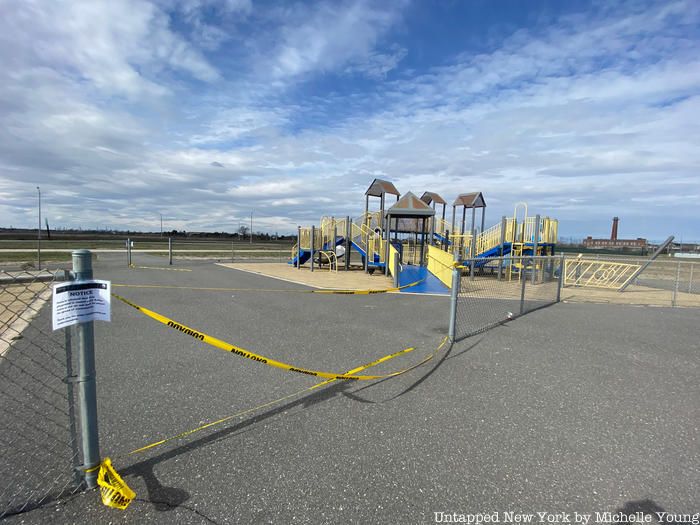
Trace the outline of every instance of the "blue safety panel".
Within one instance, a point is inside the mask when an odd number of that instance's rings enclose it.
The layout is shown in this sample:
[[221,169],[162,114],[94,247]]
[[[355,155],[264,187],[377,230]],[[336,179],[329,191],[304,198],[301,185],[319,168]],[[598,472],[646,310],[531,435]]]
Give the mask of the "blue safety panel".
[[[435,232],[434,233],[434,237],[441,243],[445,243],[446,241],[446,237],[439,233]],[[452,242],[451,240],[447,240],[447,244],[451,246]]]
[[426,293],[446,295],[450,293],[449,288],[446,286],[425,267],[410,265],[404,265],[399,275],[399,286],[403,286],[420,280],[425,279],[421,284],[411,287],[401,291],[403,293]]
[[[500,256],[500,245],[497,246],[478,255],[477,254],[477,258],[483,258],[485,261],[477,261],[475,267],[479,268],[491,262],[487,259]],[[503,250],[503,257],[511,253],[511,243],[504,243]]]
[[[302,250],[301,253],[301,262],[302,266],[306,261],[308,261],[312,253],[308,250]],[[297,265],[297,260],[298,256],[294,256],[289,262],[287,263],[296,267]]]
[[[336,237],[336,241],[335,245],[337,246],[342,244],[346,241],[344,237]],[[323,250],[329,250],[331,246],[329,246],[333,243],[330,241],[324,244]]]
[[358,244],[353,241],[351,241],[351,246],[355,248],[362,257],[364,258],[366,254],[365,250],[361,248],[359,244]]
[[[380,255],[375,253],[373,259],[375,260],[369,262],[369,267],[383,267],[386,265],[380,262]],[[366,255],[366,251],[353,241],[351,241],[352,247],[356,249],[358,253],[363,257],[363,262]]]
[[[311,252],[307,250],[302,250],[301,255],[301,263],[302,265],[310,259]],[[291,260],[287,261],[287,263],[296,267],[297,265],[297,256],[294,256]],[[336,237],[336,246],[340,245],[346,240],[342,237]],[[323,247],[323,251],[327,251],[331,249],[330,244],[331,246],[332,242],[326,242]]]

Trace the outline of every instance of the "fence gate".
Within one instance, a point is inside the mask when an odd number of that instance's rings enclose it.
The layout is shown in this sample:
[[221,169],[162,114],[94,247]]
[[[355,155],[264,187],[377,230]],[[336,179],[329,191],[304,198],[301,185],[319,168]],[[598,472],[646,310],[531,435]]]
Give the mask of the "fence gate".
[[2,468],[0,479],[0,517],[28,510],[39,505],[77,491],[82,478],[77,468],[80,463],[74,400],[74,375],[75,363],[71,348],[71,332],[67,329],[53,332],[51,322],[51,295],[54,282],[63,280],[67,272],[32,271],[14,272],[0,271],[0,416],[3,420],[0,435],[0,464]]

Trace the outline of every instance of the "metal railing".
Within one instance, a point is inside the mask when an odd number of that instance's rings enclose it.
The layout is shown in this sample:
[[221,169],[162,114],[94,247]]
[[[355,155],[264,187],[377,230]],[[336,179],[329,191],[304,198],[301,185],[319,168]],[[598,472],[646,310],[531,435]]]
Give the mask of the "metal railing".
[[[683,306],[696,307],[700,306],[700,262],[663,256],[651,261],[645,257],[609,255],[590,255],[566,258],[565,287],[573,289],[581,289],[582,293],[588,288],[595,297],[595,288],[603,292],[607,289],[636,300],[640,302],[665,306]],[[635,275],[636,270],[643,267],[643,271]]]
[[66,272],[35,271],[31,272],[0,273],[0,407],[3,423],[0,433],[0,463],[2,470],[0,481],[0,517],[25,511],[79,490],[81,482],[79,440],[76,430],[76,387],[73,381],[77,368],[77,359],[73,355],[72,333],[69,329],[53,332],[51,324],[51,311],[50,304],[53,285],[66,278]]
[[573,259],[568,258],[565,263],[564,286],[585,286],[601,288],[618,289],[629,281],[637,270],[641,267],[639,264],[634,264],[606,261],[601,261],[579,258]]

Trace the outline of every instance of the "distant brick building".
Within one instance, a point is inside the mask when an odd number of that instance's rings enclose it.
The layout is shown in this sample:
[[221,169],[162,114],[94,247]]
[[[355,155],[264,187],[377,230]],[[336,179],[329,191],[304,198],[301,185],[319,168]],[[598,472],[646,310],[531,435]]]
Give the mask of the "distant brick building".
[[618,226],[619,220],[618,216],[613,218],[612,229],[610,239],[595,239],[590,236],[583,240],[583,247],[588,248],[623,249],[626,248],[647,249],[648,245],[647,240],[643,238],[631,239],[618,239]]

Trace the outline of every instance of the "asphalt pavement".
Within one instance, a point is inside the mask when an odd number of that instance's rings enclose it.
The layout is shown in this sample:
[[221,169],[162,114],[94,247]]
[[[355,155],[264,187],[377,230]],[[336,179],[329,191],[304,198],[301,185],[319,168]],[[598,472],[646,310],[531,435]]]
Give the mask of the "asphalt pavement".
[[[318,379],[275,369],[204,345],[194,338],[161,325],[122,303],[113,301],[112,322],[95,325],[101,449],[138,495],[126,512],[104,507],[93,490],[6,520],[15,523],[435,523],[435,512],[470,514],[504,512],[624,512],[641,511],[697,512],[700,508],[700,352],[700,310],[589,304],[555,304],[445,349],[429,363],[400,377],[370,382],[337,382],[140,454],[125,455],[133,449],[212,420],[258,406],[316,384]],[[302,286],[204,263],[177,261],[174,268],[191,270],[128,269],[122,256],[100,254],[94,277],[142,287],[114,287],[114,292],[188,326],[250,350],[301,367],[339,372],[411,345],[417,349],[367,372],[385,373],[414,363],[433,351],[447,331],[449,298],[398,294],[359,296],[300,294]],[[136,266],[166,267],[164,258],[136,254]],[[171,287],[230,288],[224,292]]]

